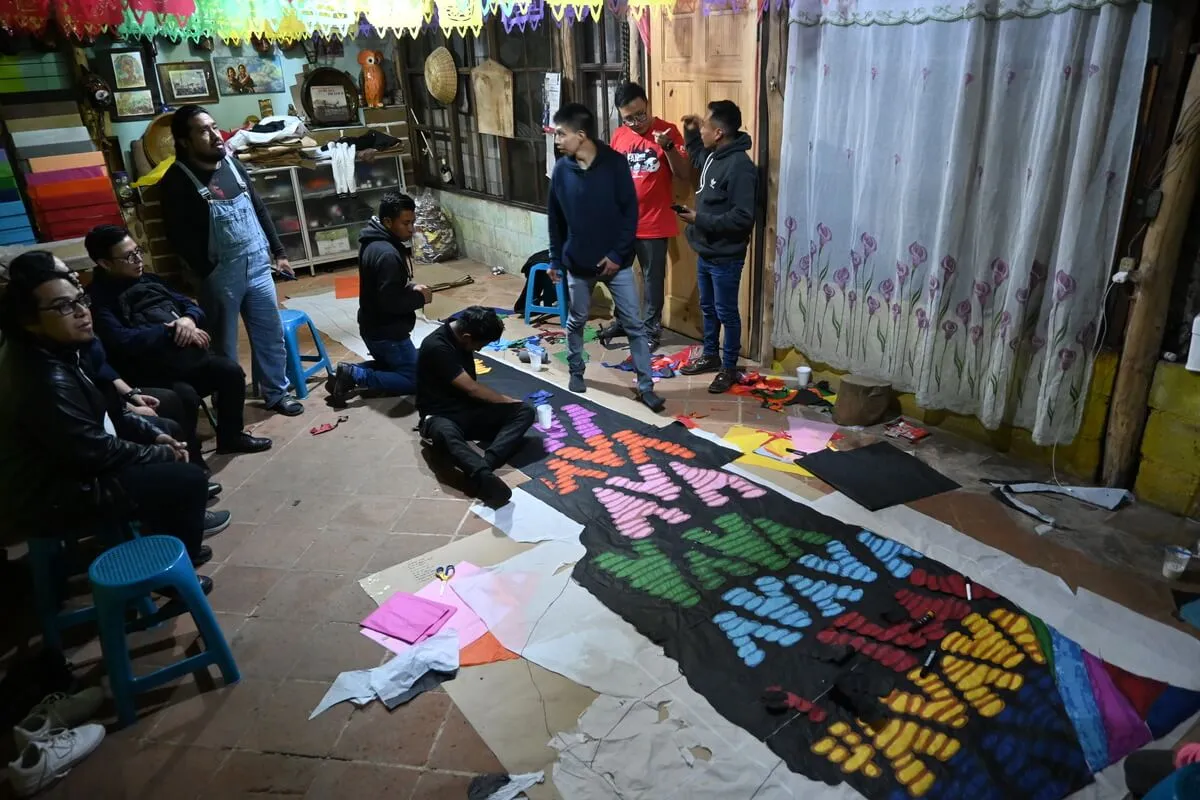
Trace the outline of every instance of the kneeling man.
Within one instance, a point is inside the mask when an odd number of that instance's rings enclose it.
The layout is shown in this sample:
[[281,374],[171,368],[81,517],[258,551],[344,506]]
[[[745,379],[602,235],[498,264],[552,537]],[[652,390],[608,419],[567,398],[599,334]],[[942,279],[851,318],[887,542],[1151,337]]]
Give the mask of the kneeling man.
[[[425,338],[420,346],[417,367],[416,405],[420,416],[419,433],[438,453],[448,456],[467,477],[476,496],[489,506],[500,507],[511,499],[511,489],[493,472],[518,451],[536,415],[528,404],[488,388],[476,381],[475,353],[500,338],[503,332],[503,323],[493,310],[479,306],[472,306]],[[470,441],[490,442],[481,455],[471,446]]]

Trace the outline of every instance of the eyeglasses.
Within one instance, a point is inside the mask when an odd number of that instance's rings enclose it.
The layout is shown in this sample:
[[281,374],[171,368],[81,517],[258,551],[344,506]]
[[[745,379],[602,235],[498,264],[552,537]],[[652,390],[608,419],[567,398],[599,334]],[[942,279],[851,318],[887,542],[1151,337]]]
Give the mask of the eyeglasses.
[[649,114],[645,111],[623,116],[621,121],[628,126],[635,126],[643,124],[649,119]]
[[123,261],[131,264],[133,263],[143,261],[145,252],[140,246],[123,256],[114,256],[112,260]]
[[72,299],[63,299],[51,304],[48,306],[39,306],[38,311],[53,312],[58,315],[64,317],[72,316],[78,311],[89,309],[91,305],[91,298],[85,292]]

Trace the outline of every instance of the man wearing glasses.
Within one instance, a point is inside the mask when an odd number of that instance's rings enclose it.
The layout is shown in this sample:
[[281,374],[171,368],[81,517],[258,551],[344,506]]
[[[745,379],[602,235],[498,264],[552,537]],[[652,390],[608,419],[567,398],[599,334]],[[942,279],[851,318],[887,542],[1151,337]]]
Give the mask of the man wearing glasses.
[[271,440],[244,433],[245,376],[240,364],[211,350],[209,334],[203,329],[205,314],[193,301],[167,287],[159,277],[144,272],[142,251],[124,227],[103,224],[91,230],[85,239],[85,248],[97,266],[89,292],[93,302],[93,313],[98,333],[113,363],[123,376],[137,384],[169,389],[178,394],[189,414],[197,415],[201,397],[215,393],[218,453],[259,453],[271,447]]
[[[627,158],[638,200],[638,222],[635,252],[643,277],[641,314],[652,351],[658,348],[661,337],[666,261],[669,240],[679,234],[678,221],[671,207],[673,201],[672,178],[687,180],[692,172],[678,127],[649,113],[647,94],[640,85],[630,82],[618,87],[614,99],[623,124],[611,136],[610,147]],[[618,319],[600,333],[601,342],[607,347],[612,338],[625,333]]]

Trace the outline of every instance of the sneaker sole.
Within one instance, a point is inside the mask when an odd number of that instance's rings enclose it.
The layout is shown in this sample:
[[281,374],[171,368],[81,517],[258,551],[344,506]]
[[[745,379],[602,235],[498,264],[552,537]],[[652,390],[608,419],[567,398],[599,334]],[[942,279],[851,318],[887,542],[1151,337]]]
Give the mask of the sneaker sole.
[[232,520],[232,515],[222,523],[212,528],[204,529],[203,538],[207,539],[220,533],[227,529],[230,525]]

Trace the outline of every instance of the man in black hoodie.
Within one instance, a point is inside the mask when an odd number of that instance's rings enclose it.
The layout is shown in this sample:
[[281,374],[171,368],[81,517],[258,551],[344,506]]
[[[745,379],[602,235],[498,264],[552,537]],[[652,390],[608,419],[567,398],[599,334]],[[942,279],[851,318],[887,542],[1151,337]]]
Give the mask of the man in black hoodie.
[[360,333],[374,360],[359,364],[338,364],[335,375],[327,381],[330,405],[341,408],[358,389],[368,389],[390,394],[412,394],[416,391],[417,353],[410,336],[416,321],[416,311],[432,300],[431,290],[426,285],[414,284],[410,246],[415,220],[415,203],[407,194],[388,193],[382,199],[378,213],[359,234],[360,307],[358,314]]
[[[757,190],[757,170],[747,153],[752,145],[750,134],[740,131],[742,120],[740,109],[731,100],[711,101],[703,121],[693,115],[683,119],[687,151],[695,169],[700,171],[695,208],[678,213],[687,224],[686,237],[697,255],[697,278],[703,321],[703,355],[682,368],[681,373],[689,375],[717,372],[708,391],[715,394],[728,391],[737,380],[737,362],[740,349],[741,321],[738,307],[740,279],[754,225]],[[719,335],[724,327],[723,346]]]

